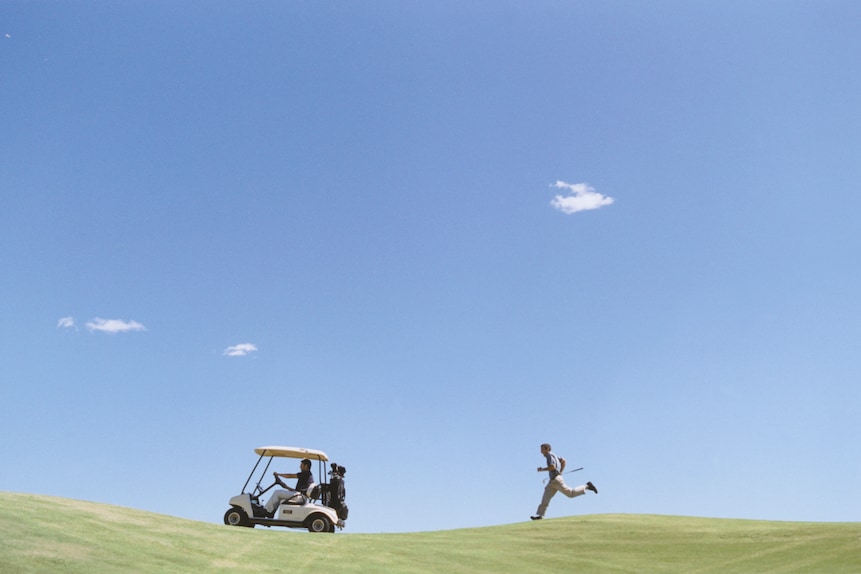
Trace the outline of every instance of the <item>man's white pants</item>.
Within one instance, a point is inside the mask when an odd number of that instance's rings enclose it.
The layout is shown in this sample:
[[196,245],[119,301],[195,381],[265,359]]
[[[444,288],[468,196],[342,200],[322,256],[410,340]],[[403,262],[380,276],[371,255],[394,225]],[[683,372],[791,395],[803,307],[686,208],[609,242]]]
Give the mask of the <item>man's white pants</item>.
[[271,513],[273,513],[282,500],[286,500],[299,495],[299,492],[294,490],[278,490],[274,492],[265,505],[266,509]]
[[549,481],[545,488],[542,499],[536,514],[543,517],[545,513],[550,501],[557,492],[561,492],[568,497],[571,498],[585,494],[587,486],[583,485],[571,488],[566,485],[561,475],[557,475],[556,477]]

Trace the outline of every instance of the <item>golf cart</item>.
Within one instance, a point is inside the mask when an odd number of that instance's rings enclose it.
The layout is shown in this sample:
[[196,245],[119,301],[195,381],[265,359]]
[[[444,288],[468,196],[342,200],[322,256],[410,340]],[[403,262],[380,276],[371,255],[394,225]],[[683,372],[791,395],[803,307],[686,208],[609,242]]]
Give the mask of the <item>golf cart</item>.
[[[349,512],[344,500],[343,476],[347,470],[332,462],[328,482],[325,477],[323,464],[328,461],[327,455],[321,451],[294,447],[266,446],[255,449],[255,453],[260,455],[239,495],[232,497],[229,502],[231,507],[224,515],[225,525],[253,527],[257,525],[296,528],[306,528],[311,532],[335,532],[335,527],[342,528]],[[322,483],[312,483],[304,492],[296,491],[293,496],[281,501],[271,516],[259,498],[277,485],[288,490],[294,490],[273,473],[275,482],[265,488],[261,486],[272,462],[277,457],[283,458],[304,459],[318,462],[317,476]],[[250,491],[245,492],[264,458],[268,458],[259,475],[256,483]]]

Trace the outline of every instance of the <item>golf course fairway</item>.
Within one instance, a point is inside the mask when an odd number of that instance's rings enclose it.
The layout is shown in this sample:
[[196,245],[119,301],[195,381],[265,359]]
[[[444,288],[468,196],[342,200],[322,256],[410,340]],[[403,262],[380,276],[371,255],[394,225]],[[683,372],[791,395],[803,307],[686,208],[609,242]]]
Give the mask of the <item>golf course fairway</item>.
[[192,521],[126,508],[60,498],[0,492],[0,570],[3,574],[33,572],[155,572],[353,572],[422,573],[481,572],[505,573],[552,572],[677,572],[681,573],[782,572],[861,573],[861,523],[803,523],[645,515],[588,515],[461,530],[388,534],[352,534],[347,530],[334,534],[313,534],[296,530],[233,527]]

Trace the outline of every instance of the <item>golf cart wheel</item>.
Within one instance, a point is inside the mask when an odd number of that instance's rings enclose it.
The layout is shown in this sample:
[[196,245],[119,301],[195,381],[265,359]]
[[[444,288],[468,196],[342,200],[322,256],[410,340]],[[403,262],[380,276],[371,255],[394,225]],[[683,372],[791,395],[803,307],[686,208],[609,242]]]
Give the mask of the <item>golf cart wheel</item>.
[[241,508],[237,507],[233,507],[227,511],[224,516],[224,523],[227,525],[236,526],[253,527],[253,526],[246,512]]
[[333,532],[334,530],[333,525],[329,518],[322,514],[314,514],[308,519],[307,526],[309,532]]

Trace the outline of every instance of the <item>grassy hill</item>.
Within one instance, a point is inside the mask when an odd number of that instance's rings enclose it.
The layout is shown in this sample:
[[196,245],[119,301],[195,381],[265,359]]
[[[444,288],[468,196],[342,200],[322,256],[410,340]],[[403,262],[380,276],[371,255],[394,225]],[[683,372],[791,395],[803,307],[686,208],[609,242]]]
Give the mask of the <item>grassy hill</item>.
[[793,523],[642,515],[591,515],[483,528],[404,534],[316,534],[280,529],[251,529],[196,522],[119,507],[50,497],[0,493],[0,573],[34,572],[275,572],[296,571],[416,573],[467,572],[682,572],[686,573],[783,572],[861,573],[861,523]]

